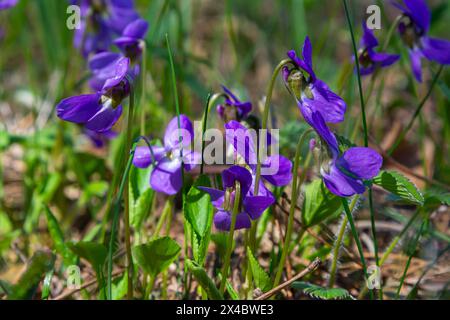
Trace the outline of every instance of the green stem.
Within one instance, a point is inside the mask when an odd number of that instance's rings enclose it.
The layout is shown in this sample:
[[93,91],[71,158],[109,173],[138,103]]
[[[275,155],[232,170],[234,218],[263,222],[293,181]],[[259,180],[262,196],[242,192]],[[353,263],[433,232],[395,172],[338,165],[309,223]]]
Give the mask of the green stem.
[[[127,262],[127,273],[128,279],[127,298],[132,300],[133,294],[133,263],[131,249],[131,237],[129,209],[129,190],[128,175],[126,175],[126,179],[124,188],[124,220],[125,238],[125,242]],[[134,89],[132,84],[130,83],[129,111],[128,115],[127,128],[126,127],[127,136],[125,149],[128,154],[132,144],[132,127],[134,112]]]
[[[346,198],[341,198],[347,218],[350,224],[353,237],[356,243],[360,257],[361,262],[365,279],[366,280],[368,279],[367,268],[367,267],[361,243],[354,223],[353,217],[348,205],[347,200]],[[370,294],[372,300],[373,298],[373,293],[371,289]]]
[[156,277],[149,276],[150,278],[150,280],[147,285],[145,291],[145,295],[144,300],[148,300],[150,299],[150,295],[153,290],[154,285],[155,283]]
[[[343,241],[346,229],[347,229],[348,219],[347,215],[345,215],[342,220],[342,222],[339,230],[337,239],[336,239],[333,250],[333,257],[331,266],[330,271],[330,276],[328,286],[329,288],[333,288],[335,282],[337,271],[339,256],[340,249]],[[359,199],[359,195],[356,195],[352,200],[350,206],[350,210],[352,213]]]
[[290,210],[289,213],[287,229],[282,253],[278,267],[277,272],[274,279],[273,287],[275,287],[279,284],[282,275],[290,245],[293,228],[294,216],[298,195],[301,185],[297,184],[298,174],[298,170],[300,162],[300,158],[301,148],[306,138],[313,129],[308,129],[303,133],[298,142],[297,146],[294,160],[293,175]]
[[221,275],[221,282],[219,291],[222,293],[225,291],[226,281],[230,264],[231,256],[233,248],[233,244],[235,227],[238,213],[239,213],[239,208],[241,193],[241,187],[239,182],[237,180],[235,188],[235,200],[234,200],[232,216],[230,228],[227,241],[227,249],[222,270]]
[[204,150],[206,141],[205,140],[205,133],[207,126],[208,117],[210,109],[211,94],[209,93],[207,97],[207,99],[203,116],[202,123],[202,138],[201,157],[201,162],[200,173],[203,174],[204,170],[204,160],[203,162]]
[[145,100],[145,94],[146,78],[145,74],[146,68],[146,52],[147,52],[146,48],[146,44],[143,40],[142,42],[143,48],[142,47],[142,52],[141,71],[140,69],[141,77],[141,96],[140,98],[141,114],[140,134],[145,136],[146,128],[145,124],[146,118],[146,114],[145,109],[146,111],[145,105],[146,107]]
[[423,107],[430,96],[435,85],[444,67],[445,66],[441,65],[438,71],[433,78],[432,82],[429,89],[426,94],[417,107],[413,115],[405,129],[403,130],[390,149],[387,152],[390,156],[393,152],[403,140],[413,125],[416,119],[420,113]]
[[400,280],[400,282],[396,292],[396,298],[398,301],[400,293],[400,292],[407,274],[411,261],[415,251],[421,235],[424,227],[425,225],[425,220],[421,225],[420,229],[413,241],[411,251],[408,258],[404,271]]

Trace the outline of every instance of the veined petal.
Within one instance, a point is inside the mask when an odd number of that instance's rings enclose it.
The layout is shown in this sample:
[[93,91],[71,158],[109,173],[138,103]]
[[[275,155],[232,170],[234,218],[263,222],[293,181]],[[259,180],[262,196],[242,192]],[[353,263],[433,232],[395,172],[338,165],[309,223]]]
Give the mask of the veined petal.
[[268,168],[277,164],[276,172],[272,174],[261,174],[263,178],[271,184],[275,186],[284,186],[289,184],[292,179],[292,162],[284,156],[278,155],[273,155],[268,157],[267,157],[262,165],[262,170],[265,170],[265,168]]
[[181,114],[180,117],[180,127],[181,133],[178,129],[178,117],[175,117],[171,120],[166,128],[164,139],[164,144],[166,148],[176,148],[179,144],[180,134],[182,139],[182,146],[185,147],[190,146],[194,136],[193,126],[189,118],[185,115]]
[[100,98],[100,94],[87,94],[67,98],[61,101],[56,107],[57,116],[63,120],[81,124],[85,123],[90,119],[101,109]]
[[313,112],[311,118],[311,122],[310,124],[324,141],[325,141],[329,148],[330,148],[334,158],[336,158],[339,153],[339,146],[336,137],[327,126],[320,112]]
[[125,57],[122,57],[117,60],[112,67],[114,67],[114,76],[110,78],[107,79],[103,88],[105,91],[110,89],[120,84],[125,78],[127,74],[129,65],[130,65],[130,59]]
[[349,173],[359,179],[370,179],[374,177],[378,174],[383,163],[383,158],[374,150],[370,148],[364,147],[352,147],[345,151],[341,157],[336,161],[336,165],[340,168],[342,168]]
[[405,5],[408,9],[408,14],[414,21],[418,25],[423,29],[426,34],[429,29],[431,18],[431,13],[427,5],[425,0],[404,0]]
[[422,47],[422,52],[424,56],[428,59],[436,62],[440,64],[446,65],[450,64],[450,41],[442,39],[433,38],[429,37],[421,37]]
[[369,52],[369,55],[372,61],[379,63],[381,66],[385,67],[391,65],[397,61],[400,57],[400,55],[394,54],[383,53]]
[[275,203],[275,199],[274,197],[262,196],[248,196],[244,198],[243,205],[244,211],[249,215],[252,220],[255,220],[259,218],[263,212],[273,204]]
[[[225,231],[229,231],[231,226],[231,213],[227,211],[223,210],[219,210],[215,215],[214,217],[214,221],[215,227],[219,230]],[[245,213],[239,213],[236,218],[235,230],[237,230],[251,227],[251,221],[249,216]]]
[[201,191],[207,192],[210,196],[211,202],[216,209],[222,209],[224,201],[224,197],[225,193],[226,192],[212,188],[199,186],[198,189],[203,190]]
[[250,165],[255,165],[257,162],[257,157],[255,143],[254,138],[249,130],[237,121],[233,120],[225,124],[226,133],[226,142],[232,144],[236,152],[243,157],[246,163]]
[[122,113],[122,107],[120,104],[117,108],[112,108],[109,104],[105,104],[97,113],[88,120],[85,124],[86,128],[97,132],[104,132],[110,130],[120,117]]
[[360,46],[365,49],[369,49],[378,46],[378,41],[374,34],[373,30],[369,29],[367,26],[366,22],[365,21],[362,23],[363,29],[363,37],[362,37]]
[[127,25],[128,26],[124,29],[123,36],[138,39],[143,39],[148,29],[148,22],[142,19],[138,19]]
[[335,165],[332,165],[329,173],[322,172],[323,181],[328,189],[334,194],[338,196],[344,197],[348,197],[357,194],[361,194],[365,192],[365,187],[361,180],[354,179],[341,172]]
[[252,183],[252,176],[250,172],[246,168],[239,166],[235,165],[227,169],[222,172],[222,177],[223,189],[225,190],[228,188],[234,188],[236,181],[240,181],[241,195],[241,200],[247,193]]
[[[153,162],[152,155],[152,154],[149,147],[147,146],[138,146],[135,151],[135,153],[133,159],[133,165],[134,165],[139,168],[146,168]],[[165,155],[165,151],[166,152],[164,148],[160,146],[151,146],[154,158],[155,157],[156,162],[161,160]]]
[[195,168],[195,167],[201,163],[201,155],[199,152],[193,151],[186,151],[188,152],[183,152],[183,161],[184,167],[186,171],[190,171]]
[[155,191],[164,193],[168,195],[173,195],[177,193],[182,187],[182,182],[181,161],[178,159],[172,160],[172,161],[167,158],[163,158],[153,170],[151,174],[150,181],[150,185]]
[[411,65],[414,76],[418,82],[422,82],[422,78],[421,63],[422,54],[420,50],[419,49],[409,50]]

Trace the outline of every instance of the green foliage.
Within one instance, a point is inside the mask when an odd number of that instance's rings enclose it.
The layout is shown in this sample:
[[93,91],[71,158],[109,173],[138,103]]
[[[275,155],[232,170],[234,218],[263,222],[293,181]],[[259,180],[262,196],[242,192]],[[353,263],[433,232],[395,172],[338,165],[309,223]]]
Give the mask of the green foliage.
[[342,212],[342,203],[339,197],[334,195],[326,188],[321,179],[318,179],[306,186],[305,193],[305,198],[302,209],[302,221],[307,228],[318,224]]
[[79,242],[77,243],[69,243],[68,245],[71,250],[78,256],[85,259],[90,263],[99,278],[102,275],[107,255],[107,248],[102,244],[94,242]]
[[325,300],[341,300],[346,299],[344,300],[354,299],[346,289],[340,288],[326,288],[306,282],[298,281],[300,282],[295,282],[291,285],[294,289],[301,290],[306,294],[307,294],[314,298]]
[[32,257],[28,265],[26,270],[19,280],[17,284],[12,288],[12,293],[7,297],[12,300],[27,299],[31,299],[33,296],[37,287],[41,281],[45,276],[45,274],[53,268],[55,257],[51,252],[43,251],[37,251]]
[[264,292],[269,291],[272,287],[272,283],[270,278],[260,265],[254,256],[250,248],[248,246],[247,249],[247,253],[249,260],[254,282],[256,287],[260,289]]
[[421,206],[424,204],[424,198],[422,194],[414,184],[409,180],[398,172],[390,171],[381,171],[378,176],[373,179],[373,182],[386,190],[397,196],[402,200],[409,203],[414,204]]
[[55,217],[49,208],[45,205],[45,211],[47,219],[47,225],[49,232],[54,244],[54,248],[58,254],[60,254],[66,267],[75,263],[76,261],[76,257],[73,253],[68,247],[65,243],[63,234]]
[[150,166],[145,169],[140,169],[133,166],[130,171],[129,181],[130,207],[130,222],[131,226],[137,230],[141,228],[143,223],[149,215],[151,207],[152,207],[155,195],[155,192],[151,189],[149,184],[152,167]]
[[187,265],[189,270],[202,287],[207,293],[209,298],[213,300],[223,300],[223,296],[215,285],[212,279],[209,277],[204,269],[193,261],[189,260],[186,260]]
[[178,256],[181,250],[181,248],[178,243],[169,237],[163,237],[150,241],[149,243],[135,246],[132,249],[133,256],[136,262],[145,272],[155,278],[160,273],[166,270],[172,262],[174,262]]

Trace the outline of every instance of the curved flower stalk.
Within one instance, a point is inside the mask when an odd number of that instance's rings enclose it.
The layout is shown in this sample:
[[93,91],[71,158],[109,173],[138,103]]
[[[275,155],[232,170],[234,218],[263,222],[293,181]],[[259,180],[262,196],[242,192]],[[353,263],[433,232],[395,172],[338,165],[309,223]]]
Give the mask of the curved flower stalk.
[[[236,153],[240,155],[244,160],[246,165],[248,165],[252,172],[253,180],[255,180],[257,160],[257,153],[256,145],[248,129],[238,122],[233,120],[225,124],[226,134],[226,141],[232,145]],[[266,157],[265,159],[261,159],[261,165],[262,169],[272,168],[274,165],[277,169],[277,171],[272,173],[261,173],[261,177],[272,185],[275,186],[284,186],[289,184],[292,179],[292,162],[284,156],[278,154],[274,154]],[[267,190],[261,180],[259,190]],[[255,188],[251,188],[252,193]],[[269,144],[270,141],[266,142]]]
[[362,24],[363,28],[363,36],[360,42],[360,47],[358,51],[358,57],[360,64],[360,73],[362,76],[371,74],[378,68],[382,68],[387,67],[397,62],[400,56],[396,54],[392,54],[377,52],[374,50],[379,44],[377,39],[374,34],[373,30],[368,28],[365,22]]
[[121,58],[109,67],[114,71],[113,76],[107,79],[99,92],[92,94],[86,94],[67,98],[61,101],[56,107],[58,117],[63,120],[84,125],[88,129],[97,132],[105,132],[110,130],[120,117],[122,113],[122,108],[121,103],[130,93],[130,83],[126,77],[128,72],[129,58]]
[[312,112],[316,111],[321,113],[326,122],[337,123],[344,120],[344,114],[346,110],[346,104],[343,99],[333,92],[325,82],[317,78],[313,68],[312,57],[312,46],[308,36],[306,38],[303,45],[302,53],[302,57],[299,57],[294,50],[289,51],[287,54],[294,64],[294,68],[283,67],[283,78],[289,90],[297,100],[299,108],[305,119],[309,123]]
[[0,10],[5,10],[15,6],[18,2],[18,0],[0,0]]
[[122,33],[127,25],[140,17],[134,8],[134,4],[132,0],[71,0],[69,3],[80,6],[81,16],[81,27],[75,31],[74,40],[74,46],[80,50],[85,58],[90,54],[108,50],[113,42],[113,37]]
[[366,147],[351,147],[341,154],[338,142],[335,136],[326,125],[322,115],[318,112],[314,112],[311,117],[316,126],[314,128],[323,141],[324,141],[331,156],[331,160],[326,165],[321,167],[321,173],[326,187],[334,194],[341,197],[349,197],[356,194],[360,194],[364,193],[366,188],[364,182],[371,179],[376,176],[379,172],[383,162],[382,158],[377,152],[370,148]]
[[254,196],[250,190],[253,182],[252,175],[248,169],[235,165],[222,172],[223,191],[206,187],[198,187],[210,195],[213,206],[218,210],[214,217],[214,222],[216,229],[229,232],[232,220],[232,212],[236,196],[236,191],[235,187],[237,181],[241,186],[238,208],[238,212],[236,217],[235,230],[242,229],[247,229],[251,227],[251,221],[259,218],[263,212],[275,202],[274,196],[268,195],[262,195]]
[[403,0],[404,5],[393,2],[393,5],[402,11],[403,15],[398,26],[398,31],[403,41],[409,49],[409,54],[413,73],[417,81],[422,82],[421,62],[422,58],[426,58],[427,60],[434,61],[442,65],[446,65],[450,64],[450,41],[434,38],[427,36],[429,30],[431,19],[431,14],[425,0]]
[[[139,168],[146,168],[152,164],[155,166],[150,177],[150,186],[156,191],[171,195],[178,193],[182,187],[182,167],[187,171],[191,171],[200,161],[200,154],[191,150],[191,146],[194,136],[193,127],[189,118],[185,115],[180,115],[180,128],[178,128],[178,118],[176,117],[171,120],[166,129],[164,137],[164,146],[151,146],[151,149],[147,147],[137,147],[132,164]],[[180,139],[181,134],[181,143]]]
[[223,85],[222,86],[224,92],[225,102],[217,106],[217,111],[220,116],[225,122],[229,122],[231,120],[235,120],[240,121],[246,118],[252,109],[252,104],[248,101],[243,102],[238,99],[228,88]]

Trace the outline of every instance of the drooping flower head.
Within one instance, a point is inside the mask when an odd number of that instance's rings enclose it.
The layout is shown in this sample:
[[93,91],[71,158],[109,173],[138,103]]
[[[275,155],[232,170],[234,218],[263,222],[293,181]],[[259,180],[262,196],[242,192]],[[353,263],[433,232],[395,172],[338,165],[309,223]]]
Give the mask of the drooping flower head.
[[[226,141],[233,146],[235,152],[243,158],[245,163],[251,170],[253,177],[256,173],[257,159],[257,150],[255,141],[255,137],[251,135],[249,130],[237,121],[233,120],[225,124],[226,134]],[[261,159],[261,177],[274,186],[284,186],[290,183],[292,179],[292,162],[284,156],[277,154],[273,154]],[[260,190],[266,188],[260,185]]]
[[450,65],[450,41],[434,38],[427,36],[429,30],[431,19],[431,14],[425,0],[403,0],[404,5],[393,2],[393,5],[402,11],[403,15],[398,26],[398,30],[404,43],[408,47],[413,73],[417,81],[422,82],[421,59],[425,58],[443,65]]
[[366,147],[352,147],[341,153],[339,147],[336,137],[327,126],[322,116],[319,112],[313,112],[312,117],[313,121],[316,125],[315,130],[325,144],[330,154],[330,160],[321,167],[321,172],[325,185],[333,194],[343,197],[348,197],[357,194],[361,194],[365,192],[365,186],[364,181],[369,180],[377,175],[383,163],[383,159],[377,152],[370,148]]
[[391,65],[397,61],[400,57],[400,55],[377,52],[373,49],[378,46],[378,41],[375,36],[372,30],[368,28],[366,23],[364,21],[363,26],[363,36],[360,42],[360,47],[358,51],[358,57],[360,65],[360,75],[368,75],[374,72],[376,68],[386,67]]
[[346,110],[346,104],[343,99],[332,91],[325,82],[317,78],[313,68],[312,57],[312,47],[308,36],[306,37],[302,51],[302,57],[298,56],[294,50],[289,51],[287,54],[292,61],[295,67],[291,68],[285,66],[283,69],[283,77],[288,88],[296,99],[302,114],[309,124],[311,120],[311,114],[316,111],[321,113],[326,122],[337,123],[344,120],[344,114]]
[[133,164],[139,168],[145,168],[152,164],[154,165],[150,178],[150,186],[156,191],[164,193],[168,195],[175,195],[182,187],[182,166],[187,172],[196,167],[200,160],[200,154],[192,150],[192,143],[194,136],[193,126],[189,118],[184,115],[180,115],[180,127],[178,127],[178,118],[176,117],[171,120],[166,129],[164,137],[164,146],[152,145],[151,149],[147,147],[137,147],[134,155]]
[[235,165],[227,169],[222,172],[222,178],[223,190],[205,187],[198,187],[210,195],[213,206],[217,209],[214,219],[215,226],[218,230],[229,231],[231,226],[232,214],[236,197],[236,181],[240,186],[240,200],[238,206],[238,212],[235,226],[235,230],[237,230],[251,227],[251,220],[255,220],[259,218],[264,211],[274,203],[274,198],[267,196],[255,196],[250,193],[252,182],[252,175],[249,170],[243,167]]
[[74,40],[74,44],[76,48],[80,49],[85,58],[91,53],[96,53],[109,50],[115,35],[120,35],[128,24],[139,17],[134,8],[134,4],[132,0],[71,0],[71,4],[79,5],[81,15],[80,28],[75,30]]
[[226,122],[233,120],[241,121],[248,115],[252,108],[252,105],[250,101],[242,102],[226,87],[222,85],[223,90],[227,97],[224,104],[217,105],[217,111],[221,118]]
[[140,57],[142,53],[143,49],[143,40],[148,29],[148,24],[145,20],[141,19],[137,19],[126,26],[121,36],[115,40],[114,39],[114,44],[121,49],[125,56],[127,56],[133,62],[137,61]]
[[18,0],[0,0],[0,10],[5,10],[10,8],[14,6],[18,3]]
[[93,94],[87,94],[66,98],[59,103],[56,108],[58,117],[66,121],[85,125],[86,129],[98,132],[106,132],[115,124],[122,114],[122,108],[121,103],[130,94],[130,85],[126,77],[128,70],[129,62],[129,58],[121,58],[110,67],[115,71],[111,73],[112,76],[105,80],[104,84],[101,90]]

